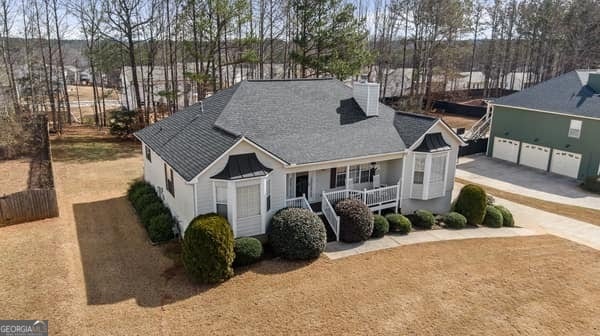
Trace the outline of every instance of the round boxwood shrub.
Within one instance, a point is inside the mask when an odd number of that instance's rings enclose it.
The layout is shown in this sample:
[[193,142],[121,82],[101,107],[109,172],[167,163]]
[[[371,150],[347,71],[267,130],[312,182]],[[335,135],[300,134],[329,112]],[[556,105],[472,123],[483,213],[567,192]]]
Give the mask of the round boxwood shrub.
[[407,234],[411,231],[412,227],[410,220],[406,217],[400,214],[392,213],[385,216],[388,221],[390,226],[390,232],[397,232],[403,234]]
[[285,259],[296,260],[303,260],[316,258],[324,251],[327,241],[326,229],[321,219],[311,211],[306,209],[292,208],[287,208],[279,211],[272,217],[268,235],[269,242],[275,254],[280,256]]
[[373,215],[367,205],[362,202],[362,201],[354,199],[345,199],[337,203],[335,207],[336,212],[340,218],[340,240],[351,243],[354,242],[365,241],[371,237],[373,230],[374,220]]
[[170,214],[169,209],[165,207],[163,203],[159,200],[155,200],[154,202],[144,205],[140,213],[140,218],[145,227],[149,226],[150,220],[155,217],[161,214]]
[[460,192],[458,197],[455,202],[454,207],[454,211],[463,215],[467,220],[467,225],[478,225],[482,223],[486,212],[487,197],[484,189],[476,185],[469,184],[463,187]]
[[263,248],[261,243],[258,239],[250,237],[243,237],[235,239],[234,246],[235,258],[232,266],[244,266],[249,265],[255,263],[261,259],[263,252]]
[[150,219],[147,228],[148,234],[152,242],[164,242],[173,239],[174,237],[173,229],[174,221],[172,217],[169,213],[161,213]]
[[514,219],[512,214],[506,207],[499,205],[495,205],[495,208],[501,213],[503,220],[503,221],[502,225],[506,227],[513,227],[514,225]]
[[503,222],[503,218],[501,213],[496,207],[492,206],[487,206],[486,209],[486,213],[483,221],[483,225],[488,226],[486,227],[498,228],[502,227]]
[[193,281],[203,283],[215,283],[223,281],[233,276],[234,272],[232,266],[235,254],[233,233],[229,224],[225,218],[213,213],[201,215],[192,220],[185,232],[182,247],[182,259],[185,270]]
[[383,237],[385,234],[389,232],[389,224],[386,218],[380,215],[374,215],[374,221],[373,228],[372,237],[377,238]]
[[413,217],[414,218],[413,223],[414,226],[426,229],[431,229],[435,223],[435,218],[433,214],[429,211],[425,210],[416,210]]
[[448,228],[455,229],[461,229],[465,227],[467,223],[467,219],[462,215],[460,213],[454,212],[450,212],[444,216],[443,221],[444,222],[446,227]]

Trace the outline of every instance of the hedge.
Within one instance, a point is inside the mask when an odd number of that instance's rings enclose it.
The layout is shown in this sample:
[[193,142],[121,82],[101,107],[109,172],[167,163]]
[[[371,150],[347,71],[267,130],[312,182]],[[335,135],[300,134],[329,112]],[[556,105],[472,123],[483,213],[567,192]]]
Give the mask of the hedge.
[[412,223],[414,226],[426,229],[431,229],[435,223],[435,218],[433,214],[429,211],[425,210],[416,210],[413,216],[414,219]]
[[495,207],[501,214],[503,219],[503,223],[502,225],[506,227],[513,227],[514,225],[514,219],[512,214],[506,207],[499,205],[495,205]]
[[386,215],[386,219],[387,219],[390,225],[390,232],[397,232],[403,234],[407,234],[411,231],[412,227],[411,221],[406,217],[400,214],[393,213]]
[[234,246],[235,257],[234,259],[233,266],[243,266],[250,265],[257,262],[261,259],[263,252],[263,247],[261,243],[258,239],[250,237],[243,237],[235,239]]
[[269,243],[273,249],[274,253],[285,259],[296,260],[303,260],[316,258],[324,251],[327,241],[326,229],[323,222],[318,216],[308,209],[290,208],[286,208],[277,212],[272,218],[268,234]]
[[503,223],[503,218],[501,213],[496,207],[489,205],[486,209],[486,213],[483,221],[483,225],[488,226],[486,227],[498,228],[502,227]]
[[483,221],[486,213],[487,197],[484,189],[476,185],[470,184],[463,187],[460,192],[459,195],[454,204],[453,211],[457,212],[465,216],[468,225],[480,225]]
[[383,237],[385,234],[389,232],[389,223],[386,218],[380,215],[374,215],[374,221],[373,228],[372,237],[377,238]]
[[142,181],[136,181],[130,185],[130,187],[127,192],[127,196],[135,210],[141,222],[147,230],[150,240],[155,243],[167,241],[174,238],[173,227],[176,223],[169,210],[163,203],[156,193],[153,186],[146,182]]
[[213,213],[201,215],[192,220],[185,232],[184,239],[182,245],[182,259],[185,270],[191,279],[196,282],[203,283],[215,283],[223,281],[233,276],[234,272],[232,266],[235,257],[233,233],[229,224],[225,218]]
[[371,211],[366,204],[359,200],[353,199],[346,199],[338,202],[334,208],[340,219],[340,240],[349,243],[354,242],[365,241],[371,237],[373,231],[374,219]]
[[456,229],[461,229],[465,227],[467,223],[467,219],[462,215],[460,213],[454,212],[450,212],[444,216],[443,221],[445,225],[447,228]]

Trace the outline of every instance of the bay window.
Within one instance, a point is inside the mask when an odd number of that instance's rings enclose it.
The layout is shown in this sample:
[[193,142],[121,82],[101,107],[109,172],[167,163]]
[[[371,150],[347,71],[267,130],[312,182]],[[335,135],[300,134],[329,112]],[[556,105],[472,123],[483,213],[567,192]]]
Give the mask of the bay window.
[[449,151],[426,153],[414,153],[413,179],[411,189],[411,198],[416,199],[426,200],[444,196],[446,191],[447,173],[447,165],[449,158]]
[[252,217],[260,215],[260,186],[257,184],[253,185],[237,187],[237,218],[245,218]]
[[223,183],[224,184],[216,184],[215,188],[215,192],[216,200],[215,198],[216,208],[216,213],[226,218],[228,217],[227,193],[227,185]]

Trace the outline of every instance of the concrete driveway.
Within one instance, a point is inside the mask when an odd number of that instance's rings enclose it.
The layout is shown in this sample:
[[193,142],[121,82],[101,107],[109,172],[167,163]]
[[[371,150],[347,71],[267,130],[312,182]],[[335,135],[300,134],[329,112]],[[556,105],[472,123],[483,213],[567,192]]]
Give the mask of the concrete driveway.
[[596,209],[600,209],[600,195],[587,192],[580,188],[576,180],[569,178],[495,159],[482,155],[476,155],[460,158],[456,173],[457,177],[479,184],[522,195],[553,202]]

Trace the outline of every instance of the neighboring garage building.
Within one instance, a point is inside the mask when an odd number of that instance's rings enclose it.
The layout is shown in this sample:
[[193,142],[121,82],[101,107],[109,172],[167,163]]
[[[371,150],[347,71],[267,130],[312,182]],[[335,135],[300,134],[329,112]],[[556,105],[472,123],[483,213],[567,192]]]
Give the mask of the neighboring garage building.
[[492,120],[487,154],[492,157],[578,179],[600,174],[600,70],[576,70],[511,95],[497,99],[491,103],[492,113]]

